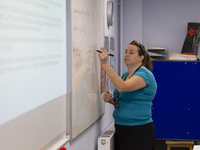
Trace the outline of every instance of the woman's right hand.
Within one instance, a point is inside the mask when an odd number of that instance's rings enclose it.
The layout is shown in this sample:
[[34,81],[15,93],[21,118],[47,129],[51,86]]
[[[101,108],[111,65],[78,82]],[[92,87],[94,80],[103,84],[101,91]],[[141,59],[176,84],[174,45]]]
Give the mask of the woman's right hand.
[[102,65],[108,63],[108,56],[107,52],[104,48],[100,48],[100,52],[101,51],[98,55],[100,60],[100,62]]
[[103,96],[104,102],[108,103],[106,102],[111,102],[113,99],[112,95],[108,90],[106,93],[105,91]]

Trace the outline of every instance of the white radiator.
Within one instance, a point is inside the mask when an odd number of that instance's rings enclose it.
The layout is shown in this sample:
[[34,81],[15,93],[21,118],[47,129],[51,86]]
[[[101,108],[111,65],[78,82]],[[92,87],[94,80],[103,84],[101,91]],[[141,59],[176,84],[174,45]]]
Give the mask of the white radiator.
[[98,150],[114,150],[114,135],[115,131],[114,124],[113,122],[107,129],[98,139]]

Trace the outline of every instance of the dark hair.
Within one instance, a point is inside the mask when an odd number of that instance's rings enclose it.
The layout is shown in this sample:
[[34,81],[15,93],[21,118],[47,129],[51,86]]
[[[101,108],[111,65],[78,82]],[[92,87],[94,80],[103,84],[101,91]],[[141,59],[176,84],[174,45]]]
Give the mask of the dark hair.
[[132,45],[136,45],[138,48],[138,55],[140,56],[144,55],[144,59],[142,61],[142,65],[146,67],[146,68],[152,72],[153,68],[151,59],[148,53],[143,45],[136,41],[133,41],[129,44]]

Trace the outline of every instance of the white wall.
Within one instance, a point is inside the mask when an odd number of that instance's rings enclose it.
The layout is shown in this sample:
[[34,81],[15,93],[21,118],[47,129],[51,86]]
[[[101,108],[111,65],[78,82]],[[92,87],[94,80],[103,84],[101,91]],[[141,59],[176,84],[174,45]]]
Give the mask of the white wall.
[[142,0],[123,0],[123,28],[122,32],[123,32],[122,38],[123,36],[122,47],[122,51],[121,60],[123,65],[122,66],[122,72],[126,71],[127,70],[126,66],[123,62],[123,54],[124,56],[126,46],[132,41],[134,40],[138,41],[142,43]]
[[200,5],[200,1],[198,0],[176,0],[172,1],[172,0],[168,1],[160,0],[143,0],[143,11],[142,9],[143,15],[143,30],[142,34],[143,44],[146,45],[152,45],[164,47],[170,48],[169,49],[170,54],[172,52],[181,53],[182,48],[187,32],[187,26],[188,22],[196,22],[200,23],[200,11],[199,7]]
[[[97,142],[98,138],[101,134],[105,132],[105,131],[114,120],[113,119],[112,114],[114,109],[111,105],[106,103],[105,106],[105,114],[100,117],[95,123],[79,136],[73,141],[69,143],[65,146],[67,149],[68,150],[97,150]],[[119,19],[118,15],[119,11],[118,0],[113,0],[114,4],[114,25],[108,28],[106,20],[106,8],[105,11],[105,36],[114,37],[115,41],[115,46],[116,52],[119,48],[119,27],[118,25]],[[105,0],[105,9],[107,5],[107,0]],[[114,56],[117,57],[117,54]],[[117,59],[116,62],[117,63],[118,63]],[[119,71],[117,68],[117,72]]]
[[[192,1],[184,0],[167,1],[163,0],[123,0],[123,48],[125,48],[128,43],[132,40],[137,40],[144,45],[150,45],[168,48],[168,54],[176,52],[177,53],[181,53],[183,44],[187,33],[187,26],[188,22],[196,22],[200,23],[200,10],[199,8],[200,4],[200,0],[190,0]],[[127,70],[125,64],[123,67],[123,71]],[[200,55],[200,52],[197,53]]]

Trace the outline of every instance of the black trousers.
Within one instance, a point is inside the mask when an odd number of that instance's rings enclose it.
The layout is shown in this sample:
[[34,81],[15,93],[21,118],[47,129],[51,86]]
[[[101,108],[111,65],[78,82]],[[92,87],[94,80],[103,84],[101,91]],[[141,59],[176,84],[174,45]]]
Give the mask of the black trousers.
[[148,124],[136,126],[127,126],[119,125],[115,124],[115,150],[154,150],[155,135],[154,124],[153,122]]

